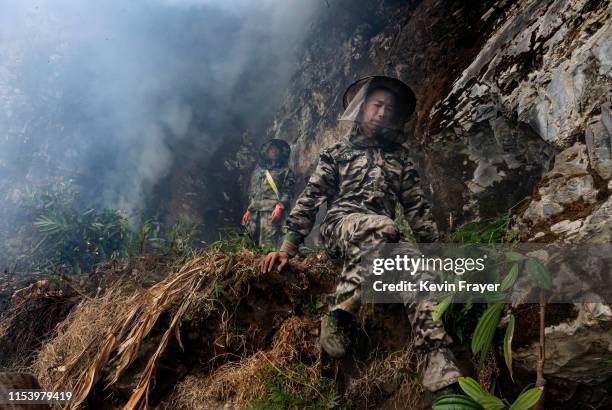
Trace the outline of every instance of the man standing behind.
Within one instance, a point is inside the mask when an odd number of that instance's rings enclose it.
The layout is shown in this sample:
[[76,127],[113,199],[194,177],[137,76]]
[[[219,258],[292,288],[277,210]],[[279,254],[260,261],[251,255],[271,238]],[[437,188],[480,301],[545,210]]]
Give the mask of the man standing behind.
[[282,225],[291,201],[291,192],[295,181],[293,172],[287,167],[290,155],[290,148],[287,142],[279,139],[272,139],[264,143],[260,148],[258,164],[253,173],[251,179],[249,193],[249,205],[242,218],[242,222],[250,236],[256,244],[262,245],[266,244],[276,246],[280,244],[282,237]]
[[[262,272],[269,272],[278,261],[278,271],[285,267],[289,257],[296,254],[299,245],[313,228],[318,208],[326,201],[327,213],[321,225],[321,236],[329,254],[342,260],[343,270],[330,310],[321,323],[320,344],[330,356],[337,358],[345,355],[351,343],[349,328],[361,305],[361,284],[368,272],[360,263],[365,252],[376,251],[386,243],[399,243],[402,238],[394,222],[396,205],[400,203],[417,242],[427,243],[439,240],[437,227],[420,185],[419,175],[406,149],[402,147],[404,126],[414,111],[416,102],[412,90],[400,80],[378,76],[361,79],[348,88],[343,99],[345,111],[339,120],[351,123],[351,130],[341,141],[323,150],[317,166],[287,219],[286,226],[287,232],[279,251],[270,253],[261,262]],[[430,391],[435,391],[454,383],[460,375],[451,352],[447,347],[452,341],[440,321],[431,319],[435,303],[404,301],[408,307],[416,347],[428,353],[428,363],[422,384]],[[401,245],[419,251],[406,241]]]

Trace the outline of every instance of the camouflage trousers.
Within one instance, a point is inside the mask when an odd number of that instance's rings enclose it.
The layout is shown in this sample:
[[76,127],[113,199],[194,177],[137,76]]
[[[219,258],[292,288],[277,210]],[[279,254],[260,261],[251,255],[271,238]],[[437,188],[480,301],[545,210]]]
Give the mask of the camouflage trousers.
[[284,214],[277,221],[272,222],[271,217],[272,211],[252,211],[245,227],[252,240],[258,245],[262,245],[266,244],[278,247],[282,241],[282,225],[284,221]]
[[[343,262],[343,269],[341,279],[332,298],[330,310],[341,309],[356,315],[361,305],[361,284],[366,273],[359,263],[366,250],[371,250],[375,253],[377,248],[386,243],[398,243],[401,239],[400,232],[392,219],[383,215],[354,213],[346,216],[334,223],[322,227],[321,232],[324,241],[329,253],[334,257],[340,257]],[[404,302],[408,312],[413,332],[415,347],[423,352],[429,352],[450,345],[452,340],[445,330],[441,320],[434,321],[432,315],[437,303],[429,301],[411,302],[407,297]],[[418,249],[412,244],[408,242],[401,242],[402,246],[417,253]]]

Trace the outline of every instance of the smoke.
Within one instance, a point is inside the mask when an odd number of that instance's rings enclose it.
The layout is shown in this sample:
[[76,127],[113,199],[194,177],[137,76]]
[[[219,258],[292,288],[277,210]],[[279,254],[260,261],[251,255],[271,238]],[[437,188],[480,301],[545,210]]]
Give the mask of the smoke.
[[56,179],[75,182],[87,206],[106,206],[132,211],[143,208],[156,184],[183,158],[177,158],[177,145],[198,147],[197,159],[206,162],[222,139],[246,129],[261,129],[270,118],[294,68],[296,52],[320,6],[318,1],[284,0],[110,0],[86,2],[77,0],[1,0],[0,5],[0,189],[18,193],[20,186]]

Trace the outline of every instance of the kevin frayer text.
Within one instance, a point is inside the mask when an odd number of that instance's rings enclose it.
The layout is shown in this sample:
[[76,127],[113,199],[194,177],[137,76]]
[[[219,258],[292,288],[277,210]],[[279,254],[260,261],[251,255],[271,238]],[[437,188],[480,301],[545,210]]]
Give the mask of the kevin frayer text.
[[445,281],[444,283],[432,283],[426,279],[418,282],[402,281],[395,283],[385,283],[381,281],[375,281],[373,284],[373,290],[377,292],[462,292],[462,291],[483,293],[488,292],[498,292],[501,284],[495,283],[496,284],[469,283],[466,281],[460,281],[457,283],[450,283]]

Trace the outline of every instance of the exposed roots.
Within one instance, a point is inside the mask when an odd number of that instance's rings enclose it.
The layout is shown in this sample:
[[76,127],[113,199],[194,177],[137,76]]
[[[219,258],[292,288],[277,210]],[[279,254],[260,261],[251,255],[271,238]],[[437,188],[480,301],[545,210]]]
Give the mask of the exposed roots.
[[36,374],[41,386],[47,389],[51,389],[60,380],[67,369],[65,364],[83,352],[86,352],[80,361],[84,365],[93,359],[95,352],[86,349],[102,337],[103,332],[108,329],[126,313],[128,296],[123,294],[119,289],[112,289],[100,297],[88,299],[80,303],[56,329],[55,336],[41,348],[32,367],[33,373]]
[[64,319],[70,310],[79,302],[80,298],[69,288],[64,288],[51,283],[47,280],[40,280],[16,292],[15,292],[9,304],[8,309],[2,312],[0,318],[0,344],[2,348],[0,355],[0,367],[14,372],[28,367],[34,358],[35,353],[52,334],[55,326]]
[[[179,269],[148,289],[140,287],[127,289],[123,282],[109,288],[100,296],[89,299],[80,304],[56,330],[55,337],[41,349],[32,368],[44,387],[55,389],[68,389],[75,392],[69,408],[77,408],[102,391],[127,392],[125,410],[146,407],[153,390],[162,388],[163,357],[185,350],[182,333],[187,333],[189,346],[192,366],[205,359],[199,371],[209,374],[204,382],[211,386],[206,393],[209,399],[227,400],[231,396],[241,404],[261,395],[262,384],[246,383],[247,377],[240,378],[238,374],[255,374],[264,368],[288,371],[284,365],[292,361],[299,362],[307,357],[305,346],[314,346],[314,342],[305,340],[307,323],[298,319],[286,321],[283,317],[288,310],[269,302],[277,299],[288,307],[294,305],[292,297],[299,298],[310,286],[323,286],[321,275],[328,275],[333,283],[328,262],[316,256],[294,265],[289,275],[266,274],[265,286],[259,289],[258,255],[248,251],[233,254],[216,251],[208,251],[190,260]],[[253,304],[263,299],[259,296],[248,299],[257,291],[268,297],[266,309],[260,313]],[[275,335],[269,351],[263,351],[271,335]],[[184,369],[183,373],[178,372],[172,377],[179,378],[190,370]],[[115,394],[115,401],[124,402],[119,393]],[[163,397],[164,392],[156,391],[157,398]],[[125,386],[125,378],[135,384]],[[244,323],[238,317],[249,316]],[[234,357],[242,358],[237,361],[227,362]],[[184,383],[196,379],[191,375]],[[172,368],[174,364],[172,357],[168,360]],[[181,332],[181,324],[188,329]]]
[[[233,408],[241,408],[259,399],[264,399],[269,390],[267,384],[273,376],[280,376],[289,384],[297,383],[296,390],[305,387],[316,390],[316,384],[321,375],[318,346],[314,341],[312,335],[319,323],[306,319],[294,317],[284,322],[274,339],[272,346],[268,351],[261,351],[235,362],[229,362],[221,366],[209,374],[197,373],[189,376],[177,385],[174,392],[167,401],[167,408],[183,409],[213,408],[221,404],[229,405]],[[295,369],[295,363],[301,363],[299,371]]]
[[[196,256],[174,272],[160,275],[163,279],[149,287],[129,286],[129,281],[117,280],[108,283],[98,296],[85,298],[56,329],[54,336],[38,353],[32,368],[44,388],[73,390],[74,396],[69,408],[94,406],[103,399],[110,406],[126,409],[156,408],[173,409],[242,408],[246,407],[333,408],[345,403],[354,407],[375,406],[385,408],[417,408],[421,397],[420,381],[424,357],[416,354],[409,340],[410,333],[403,309],[364,308],[363,327],[356,371],[342,382],[338,378],[337,363],[323,358],[318,341],[319,318],[325,312],[320,299],[332,290],[338,278],[334,268],[323,255],[312,255],[300,260],[294,260],[284,273],[261,274],[258,267],[260,255],[246,250],[236,253],[209,250]],[[364,354],[372,348],[375,354]]]

